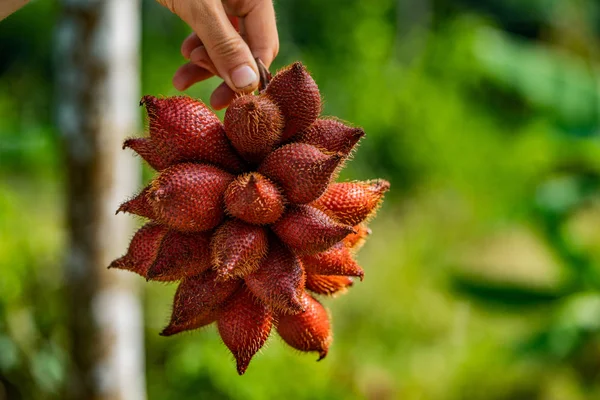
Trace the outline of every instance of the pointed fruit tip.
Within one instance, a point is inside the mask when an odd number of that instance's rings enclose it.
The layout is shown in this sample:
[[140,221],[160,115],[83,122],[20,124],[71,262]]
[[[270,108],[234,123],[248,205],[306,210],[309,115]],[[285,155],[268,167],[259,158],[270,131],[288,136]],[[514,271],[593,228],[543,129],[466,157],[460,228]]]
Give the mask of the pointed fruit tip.
[[162,187],[158,188],[153,188],[149,191],[148,195],[156,202],[159,202],[166,197],[166,193],[167,193],[166,189]]
[[390,189],[390,185],[389,181],[381,179],[380,179],[378,180],[377,180],[374,186],[375,191],[381,194],[385,193],[386,192]]
[[255,173],[250,173],[248,177],[248,184],[256,185],[258,179],[257,178]]
[[251,112],[256,110],[257,108],[256,104],[254,101],[250,101],[246,103],[245,103],[243,107],[244,107],[247,112]]
[[302,71],[305,69],[303,64],[299,61],[296,61],[291,65],[290,69],[296,71]]
[[167,337],[176,333],[178,333],[173,331],[176,329],[172,328],[172,325],[170,325],[166,327],[159,333],[160,336]]
[[250,360],[243,360],[237,359],[236,362],[238,376],[239,374],[240,376],[244,375],[248,367]]
[[365,136],[365,131],[361,128],[355,128],[352,133],[352,137],[356,139],[357,140]]
[[224,282],[229,280],[235,278],[235,276],[227,272],[224,272],[224,270],[229,270],[227,269],[228,267],[226,266],[222,269],[218,269],[216,273],[215,280],[215,282]]
[[167,337],[186,331],[187,329],[183,328],[183,327],[172,322],[170,322],[159,334],[160,336]]
[[327,356],[328,352],[328,350],[321,350],[319,353],[319,359],[318,357],[317,362],[318,362],[322,360]]
[[119,258],[110,263],[108,267],[106,268],[111,269],[115,268],[118,269],[123,269],[124,265],[122,258]]
[[148,282],[155,279],[158,275],[152,267],[156,264],[154,263],[148,270],[147,274],[146,275],[146,281]]
[[139,105],[140,107],[146,105],[154,103],[157,99],[155,96],[149,95],[144,95],[141,99]]
[[281,314],[288,315],[295,315],[300,314],[306,311],[306,307],[304,305],[301,300],[296,297],[288,298],[285,305],[281,304],[275,307]]
[[291,314],[300,314],[305,312],[306,310],[306,308],[299,299],[294,299],[294,302],[290,304],[290,308]]

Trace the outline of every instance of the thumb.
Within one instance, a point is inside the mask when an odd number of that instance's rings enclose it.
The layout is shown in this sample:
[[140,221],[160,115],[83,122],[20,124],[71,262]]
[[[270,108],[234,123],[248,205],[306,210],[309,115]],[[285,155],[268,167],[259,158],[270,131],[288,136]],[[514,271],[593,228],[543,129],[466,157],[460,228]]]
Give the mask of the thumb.
[[187,1],[179,0],[179,7],[173,7],[174,11],[194,30],[204,45],[208,54],[219,74],[231,89],[237,92],[251,92],[258,87],[259,80],[258,69],[249,47],[232,25],[224,9],[221,1],[210,0],[206,1]]

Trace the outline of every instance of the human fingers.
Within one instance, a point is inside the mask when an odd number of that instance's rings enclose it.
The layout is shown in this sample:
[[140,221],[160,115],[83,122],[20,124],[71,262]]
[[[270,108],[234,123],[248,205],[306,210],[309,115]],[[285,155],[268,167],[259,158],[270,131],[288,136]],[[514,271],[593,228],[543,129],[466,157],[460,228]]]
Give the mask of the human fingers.
[[181,53],[185,59],[190,59],[190,55],[193,50],[198,47],[203,45],[201,40],[198,37],[195,32],[193,32],[182,42],[181,49]]
[[212,108],[218,110],[222,109],[228,106],[231,102],[237,95],[224,81],[214,90],[212,94],[210,99],[210,103]]
[[269,66],[278,53],[279,49],[279,42],[274,8],[271,0],[225,0],[223,4],[228,14],[239,18],[240,24],[240,33],[249,46],[254,58],[260,58],[267,67]]
[[208,53],[205,46],[198,46],[192,51],[190,55],[190,61],[195,64],[211,72],[215,75],[221,76],[220,75]]
[[195,83],[205,80],[213,76],[214,74],[207,70],[192,63],[186,63],[179,68],[174,75],[173,80],[173,84],[176,89],[181,91],[185,90]]
[[191,1],[187,0],[158,0],[166,5],[181,18],[190,25],[202,42],[219,75],[223,78],[232,89],[241,92],[249,92],[256,89],[259,80],[257,67],[251,52],[247,45],[229,20],[221,2],[217,0]]

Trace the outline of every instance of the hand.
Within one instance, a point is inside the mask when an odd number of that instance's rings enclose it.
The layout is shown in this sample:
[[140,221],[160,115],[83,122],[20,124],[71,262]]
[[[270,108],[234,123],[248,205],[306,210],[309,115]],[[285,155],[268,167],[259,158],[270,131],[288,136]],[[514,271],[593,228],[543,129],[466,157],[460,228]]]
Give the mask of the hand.
[[7,17],[29,2],[29,0],[0,0],[0,21]]
[[213,91],[210,101],[211,106],[216,109],[224,108],[232,101],[236,93],[248,93],[257,89],[259,81],[258,69],[254,58],[260,58],[268,68],[278,52],[279,44],[272,0],[157,0],[189,25],[195,31],[183,41],[181,51],[184,57],[190,61],[179,68],[173,77],[173,84],[179,90],[185,90],[193,84],[217,75],[225,81]]

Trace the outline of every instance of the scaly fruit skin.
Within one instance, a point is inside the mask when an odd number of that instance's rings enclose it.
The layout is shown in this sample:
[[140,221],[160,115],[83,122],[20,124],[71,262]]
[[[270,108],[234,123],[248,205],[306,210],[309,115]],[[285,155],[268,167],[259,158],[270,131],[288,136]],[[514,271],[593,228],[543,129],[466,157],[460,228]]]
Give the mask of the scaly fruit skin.
[[363,246],[366,241],[367,237],[372,233],[370,229],[364,224],[361,224],[354,226],[355,233],[352,233],[346,236],[343,241],[344,245],[349,248],[353,252],[357,252]]
[[306,255],[300,258],[307,273],[311,273],[319,275],[334,275],[353,276],[358,277],[362,280],[364,276],[364,271],[356,262],[353,258],[350,249],[343,244],[343,242],[339,242],[323,252],[311,255]]
[[204,325],[199,325],[199,321],[204,322],[216,316],[224,302],[237,290],[242,286],[242,281],[238,279],[232,279],[225,281],[218,281],[216,271],[208,271],[203,274],[188,278],[183,279],[176,292],[173,305],[173,310],[170,323],[161,334],[166,336],[186,330],[195,329]]
[[228,186],[224,196],[225,205],[227,213],[233,217],[240,219],[251,224],[257,224],[259,225],[270,224],[278,220],[285,211],[284,198],[279,189],[268,179],[257,172],[240,175]]
[[137,231],[130,243],[127,254],[120,258],[112,262],[109,268],[114,268],[130,270],[146,278],[149,269],[154,262],[158,254],[163,239],[168,232],[168,228],[163,225],[149,222]]
[[117,215],[120,212],[125,212],[133,214],[154,220],[156,216],[151,204],[149,202],[147,197],[150,187],[145,187],[139,194],[133,198],[121,204],[117,211]]
[[[318,198],[326,189],[329,184],[336,169],[343,158],[342,154],[325,154],[314,146],[302,143],[293,143],[281,147],[268,155],[259,167],[258,171],[280,185],[283,189],[283,193],[289,202],[297,204],[308,203]],[[290,170],[295,172],[290,175]]]
[[304,290],[305,278],[305,274],[299,259],[295,254],[274,241],[271,245],[269,253],[262,263],[256,271],[247,275],[244,279],[247,286],[255,296],[271,306],[272,309],[282,313],[296,313],[302,311],[301,297]]
[[223,200],[224,192],[233,179],[232,175],[212,166],[201,164],[184,163],[175,165],[163,171],[152,183],[146,196],[156,216],[157,221],[174,229],[185,231],[202,231],[214,228],[223,220],[225,214]]
[[353,285],[353,279],[347,276],[325,275],[311,274],[307,274],[306,283],[306,289],[316,294],[329,295],[334,295],[344,293],[347,289]]
[[308,294],[304,293],[301,300],[303,307],[303,311],[295,314],[291,314],[278,315],[277,322],[277,330],[284,341],[292,347],[301,351],[319,353],[319,361],[327,355],[332,339],[332,334],[327,311],[318,301]]
[[389,182],[382,180],[376,180],[364,182],[348,182],[334,183],[330,185],[324,194],[312,203],[313,206],[320,209],[342,224],[355,225],[365,221],[368,217],[374,213],[380,204],[384,194],[389,188]]
[[268,238],[266,230],[259,226],[247,224],[242,221],[233,219],[225,222],[216,230],[212,238],[211,247],[212,264],[220,279],[229,279],[233,277],[243,277],[257,270],[261,262],[267,253],[268,249]]
[[216,323],[223,342],[236,358],[238,374],[243,374],[254,356],[264,344],[274,326],[287,345],[304,352],[317,352],[321,360],[327,354],[332,340],[328,311],[310,294],[330,296],[344,293],[354,282],[353,277],[363,278],[364,273],[353,257],[371,232],[365,224],[375,213],[390,185],[385,181],[331,183],[365,132],[332,118],[320,118],[321,100],[317,85],[301,63],[296,63],[275,74],[269,84],[270,74],[261,68],[261,94],[236,97],[226,112],[224,124],[201,102],[187,97],[158,98],[146,95],[142,100],[149,114],[149,137],[128,139],[123,146],[133,150],[160,173],[138,195],[122,204],[117,211],[131,213],[151,220],[135,234],[125,255],[112,263],[110,267],[134,271],[148,280],[168,282],[179,281],[170,322],[160,335],[168,336]]
[[336,243],[342,240],[348,235],[355,232],[353,227],[351,226],[338,223],[323,212],[313,207],[305,205],[298,205],[289,208],[287,212],[275,223],[271,227],[281,241],[300,254],[312,254],[324,251],[331,247]]
[[231,297],[221,310],[218,317],[218,330],[223,341],[235,357],[237,362],[237,371],[241,375],[245,372],[252,358],[265,343],[270,333],[273,319],[273,315],[270,309],[262,302],[254,297],[248,289],[243,288]]
[[163,238],[155,260],[149,269],[146,276],[148,280],[167,281],[177,281],[184,277],[192,277],[198,275],[211,268],[210,249],[210,241],[213,233],[208,231],[196,233],[188,233],[171,230],[169,230]]
[[341,153],[346,156],[350,154],[352,150],[365,133],[362,129],[351,127],[338,120],[329,118],[330,119],[318,119],[310,126],[305,130],[298,134],[293,140],[297,143],[304,143],[312,145],[326,152],[337,153]]
[[224,120],[226,135],[240,155],[250,162],[258,162],[271,152],[275,145],[280,141],[284,125],[283,117],[274,102],[264,95],[257,96],[241,96],[233,100],[226,112]]
[[286,141],[302,130],[307,129],[317,118],[321,111],[321,98],[317,85],[304,66],[301,63],[297,62],[277,73],[266,89],[265,94],[275,102],[283,114],[285,121],[285,126],[281,141]]
[[[223,125],[216,115],[201,102],[188,97],[157,98],[153,96],[143,96],[141,103],[146,106],[149,118],[149,143],[140,155],[153,166],[159,158],[162,162],[154,168],[159,170],[178,163],[189,161],[198,161],[218,165],[227,171],[238,172],[244,168],[244,164],[235,153],[225,134]],[[131,147],[137,151],[131,142],[126,142],[125,147]]]

